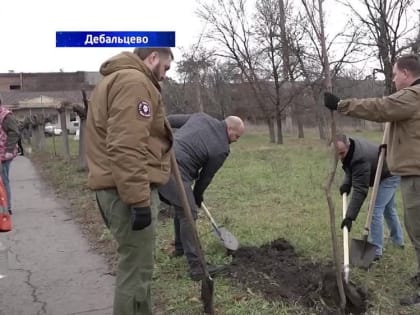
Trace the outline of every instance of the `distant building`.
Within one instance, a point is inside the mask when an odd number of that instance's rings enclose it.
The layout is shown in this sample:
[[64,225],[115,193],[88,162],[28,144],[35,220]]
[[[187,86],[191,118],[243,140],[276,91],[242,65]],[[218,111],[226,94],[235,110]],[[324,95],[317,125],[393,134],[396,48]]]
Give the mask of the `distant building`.
[[[57,110],[63,102],[71,105],[66,108],[66,121],[67,129],[74,134],[79,126],[79,118],[76,113],[72,110],[71,104],[83,104],[82,94],[80,90],[72,91],[60,91],[28,92],[14,91],[2,92],[2,102],[8,109],[12,110],[15,115],[19,120],[23,120],[27,116],[42,114],[51,118],[51,125],[62,128],[59,114]],[[87,91],[87,97],[89,97],[90,91]]]
[[28,91],[32,92],[39,91],[64,91],[85,89],[90,91],[94,87],[101,77],[101,75],[97,72],[90,72],[78,71],[76,72],[57,72],[35,73],[0,73],[0,93],[10,91]]
[[[43,114],[52,118],[52,124],[57,127],[61,127],[60,117],[57,110],[63,102],[70,104],[83,104],[81,89],[85,90],[88,96],[102,76],[97,72],[90,72],[79,71],[75,72],[56,72],[34,73],[16,73],[12,72],[4,73],[0,73],[0,95],[3,104],[14,112],[18,119],[23,119],[27,116],[38,114]],[[78,127],[79,118],[69,105],[66,109],[66,121],[68,129]]]

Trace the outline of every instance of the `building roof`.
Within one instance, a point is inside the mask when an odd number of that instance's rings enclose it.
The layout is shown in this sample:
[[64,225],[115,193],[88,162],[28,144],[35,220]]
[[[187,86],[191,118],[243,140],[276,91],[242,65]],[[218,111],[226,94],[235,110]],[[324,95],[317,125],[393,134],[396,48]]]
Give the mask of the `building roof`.
[[[55,107],[59,106],[63,102],[68,102],[72,104],[76,103],[81,104],[83,103],[82,94],[80,90],[74,90],[70,91],[50,91],[40,92],[18,91],[11,91],[1,92],[0,96],[2,100],[2,104],[15,109],[20,108],[44,108]],[[89,98],[91,90],[86,92],[88,98]]]

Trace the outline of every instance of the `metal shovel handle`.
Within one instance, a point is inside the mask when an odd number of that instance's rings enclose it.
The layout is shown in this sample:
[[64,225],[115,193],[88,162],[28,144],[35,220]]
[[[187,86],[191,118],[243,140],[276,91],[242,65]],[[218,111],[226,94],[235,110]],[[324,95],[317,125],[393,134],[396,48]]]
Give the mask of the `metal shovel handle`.
[[[375,205],[381,177],[385,156],[386,149],[382,146],[380,150],[375,176],[372,194],[369,204],[368,211],[368,215],[366,221],[364,229],[364,237],[366,240],[369,234],[372,217],[373,213],[373,209]],[[390,127],[390,122],[386,122],[385,125],[383,137],[382,142],[383,145],[387,144],[388,140],[388,136]]]

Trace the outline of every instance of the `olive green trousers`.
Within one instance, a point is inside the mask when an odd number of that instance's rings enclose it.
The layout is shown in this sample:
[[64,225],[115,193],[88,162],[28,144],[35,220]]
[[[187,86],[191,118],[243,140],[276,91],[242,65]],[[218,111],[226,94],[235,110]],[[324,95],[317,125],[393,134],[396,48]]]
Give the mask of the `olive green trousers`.
[[113,308],[113,315],[152,315],[151,288],[154,263],[156,228],[159,200],[158,194],[156,189],[151,190],[151,201],[152,223],[143,230],[133,231],[131,227],[130,216],[130,208],[121,201],[116,189],[96,190],[96,196],[99,208],[106,224],[118,244],[118,266],[116,278],[116,284]]
[[414,248],[417,256],[418,269],[418,273],[420,273],[420,176],[401,176],[401,190],[404,207],[404,221],[407,232]]

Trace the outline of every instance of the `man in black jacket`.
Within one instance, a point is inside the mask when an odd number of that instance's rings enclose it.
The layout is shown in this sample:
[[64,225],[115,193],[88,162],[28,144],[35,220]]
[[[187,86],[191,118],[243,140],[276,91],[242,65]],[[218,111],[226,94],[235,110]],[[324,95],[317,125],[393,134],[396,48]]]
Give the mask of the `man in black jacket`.
[[[362,139],[353,138],[349,138],[345,135],[341,134],[336,137],[336,145],[339,156],[342,162],[342,167],[345,172],[345,177],[340,189],[341,194],[350,192],[352,187],[353,190],[345,218],[342,222],[341,228],[346,226],[350,232],[352,222],[356,219],[362,205],[368,193],[369,187],[373,186],[379,155],[379,146]],[[397,213],[395,205],[395,193],[400,181],[400,177],[392,175],[389,171],[386,162],[384,162],[381,176],[381,180],[373,212],[370,230],[370,242],[376,246],[376,255],[375,260],[381,259],[383,248],[383,219],[384,217],[390,231],[390,236],[393,243],[402,248],[404,243],[402,230]]]
[[[172,128],[176,129],[174,136],[174,146],[175,154],[194,219],[197,219],[197,207],[201,207],[204,193],[209,184],[228,156],[230,151],[230,143],[237,141],[244,131],[244,123],[239,117],[231,116],[222,121],[216,119],[204,113],[197,113],[189,115],[168,115],[168,120]],[[188,223],[184,213],[174,177],[172,175],[169,182],[159,188],[161,200],[174,206],[175,210],[174,226],[175,234],[175,250],[172,255],[176,257],[185,254],[190,268],[190,276],[193,281],[200,281],[204,275],[196,253],[192,236],[189,230]],[[215,274],[219,269],[215,266],[209,265],[209,274]]]

